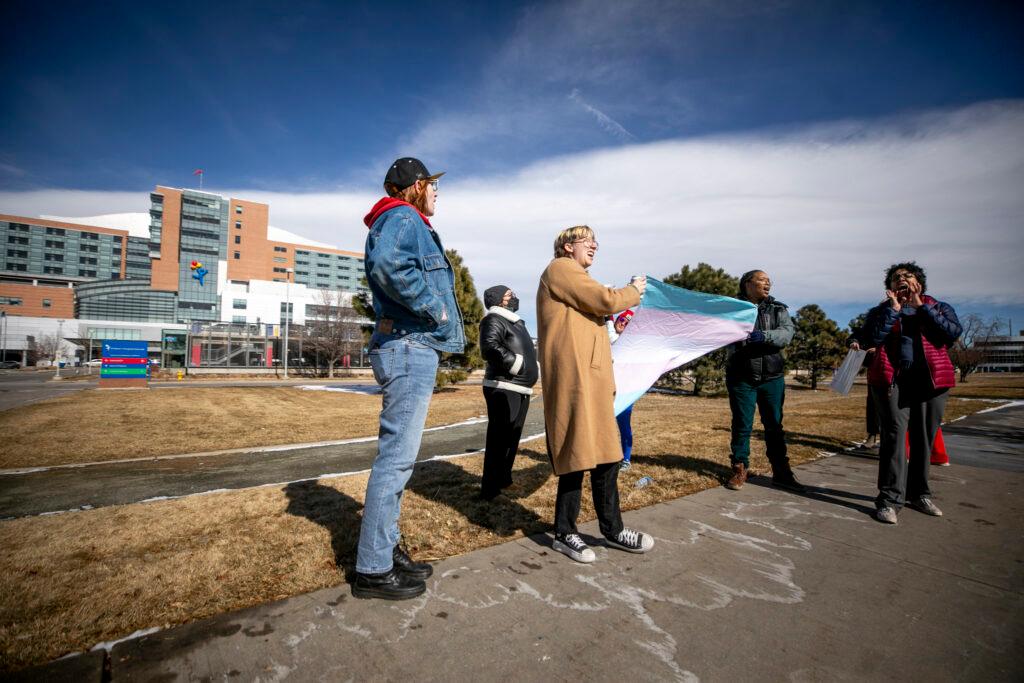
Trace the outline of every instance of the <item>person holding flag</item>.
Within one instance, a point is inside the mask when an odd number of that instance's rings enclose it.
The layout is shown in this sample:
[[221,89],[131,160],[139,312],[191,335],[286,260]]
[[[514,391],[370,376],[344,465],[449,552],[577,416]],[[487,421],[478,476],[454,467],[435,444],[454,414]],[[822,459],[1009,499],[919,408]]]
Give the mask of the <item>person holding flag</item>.
[[579,225],[559,232],[554,244],[554,257],[541,276],[537,296],[537,312],[541,374],[544,379],[544,407],[547,449],[558,484],[555,506],[555,537],[552,548],[579,562],[592,563],[597,557],[579,535],[576,523],[580,509],[584,473],[589,472],[594,505],[602,535],[609,546],[636,553],[648,552],[654,545],[652,536],[623,526],[617,480],[622,455],[613,406],[615,392],[610,343],[604,328],[605,316],[639,304],[646,285],[646,277],[638,276],[623,288],[615,289],[603,286],[588,274],[599,246],[591,227]]
[[772,467],[772,485],[796,492],[807,490],[796,479],[789,464],[784,430],[782,424],[785,393],[784,363],[781,351],[793,339],[794,327],[786,306],[770,296],[771,279],[763,270],[752,270],[742,275],[739,285],[739,298],[757,305],[756,325],[746,339],[728,346],[726,381],[732,415],[731,460],[733,474],[724,486],[733,490],[741,489],[748,477],[750,442],[755,406],[759,411],[764,430],[767,457]]

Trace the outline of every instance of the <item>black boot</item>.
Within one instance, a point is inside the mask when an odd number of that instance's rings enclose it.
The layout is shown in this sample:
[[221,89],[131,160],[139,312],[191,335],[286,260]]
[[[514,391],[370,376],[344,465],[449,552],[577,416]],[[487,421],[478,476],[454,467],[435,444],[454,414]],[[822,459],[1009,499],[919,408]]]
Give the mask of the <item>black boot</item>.
[[432,565],[425,563],[415,562],[400,545],[396,545],[393,552],[393,566],[407,576],[424,581],[432,575]]
[[357,572],[352,585],[352,595],[357,598],[378,598],[390,600],[401,600],[413,598],[422,594],[427,589],[424,581],[412,577],[401,572],[396,566],[389,571],[382,574],[369,574]]
[[776,487],[798,493],[805,493],[807,489],[797,481],[792,470],[787,463],[777,465],[773,463],[773,468],[772,485]]

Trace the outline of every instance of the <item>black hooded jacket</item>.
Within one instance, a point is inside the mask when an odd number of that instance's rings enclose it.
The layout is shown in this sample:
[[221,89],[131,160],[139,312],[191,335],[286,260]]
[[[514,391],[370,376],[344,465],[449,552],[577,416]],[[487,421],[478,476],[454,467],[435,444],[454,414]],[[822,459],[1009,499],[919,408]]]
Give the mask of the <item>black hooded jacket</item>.
[[754,329],[764,332],[765,342],[757,343],[745,341],[737,342],[727,347],[727,363],[726,370],[727,378],[735,381],[760,382],[784,376],[784,361],[781,350],[791,342],[794,332],[794,327],[786,305],[769,296],[758,305],[758,313]]
[[539,369],[535,347],[524,322],[517,314],[498,305],[490,307],[480,324],[480,349],[486,364],[483,385],[528,394],[532,393],[532,388],[539,378]]

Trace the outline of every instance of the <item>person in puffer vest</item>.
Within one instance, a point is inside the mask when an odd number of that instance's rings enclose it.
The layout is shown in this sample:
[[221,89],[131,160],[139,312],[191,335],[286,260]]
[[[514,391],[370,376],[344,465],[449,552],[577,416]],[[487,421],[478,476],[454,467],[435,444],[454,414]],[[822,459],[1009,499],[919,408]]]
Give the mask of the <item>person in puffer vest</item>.
[[483,390],[488,414],[488,422],[480,496],[485,500],[492,500],[504,489],[512,485],[512,470],[529,406],[532,389],[540,377],[535,347],[525,323],[517,313],[519,300],[511,289],[501,284],[485,289],[484,301],[487,312],[480,324],[480,350],[486,362]]
[[[941,516],[943,512],[932,502],[928,480],[930,455],[938,428],[941,423],[949,389],[955,385],[955,373],[947,350],[962,333],[962,327],[952,306],[926,295],[926,272],[913,261],[889,266],[885,277],[886,299],[868,313],[863,336],[877,351],[868,372],[868,384],[880,418],[881,435],[876,518],[883,523],[896,524],[898,511],[906,504],[932,516]],[[905,444],[908,432],[910,436],[910,456],[908,461]]]

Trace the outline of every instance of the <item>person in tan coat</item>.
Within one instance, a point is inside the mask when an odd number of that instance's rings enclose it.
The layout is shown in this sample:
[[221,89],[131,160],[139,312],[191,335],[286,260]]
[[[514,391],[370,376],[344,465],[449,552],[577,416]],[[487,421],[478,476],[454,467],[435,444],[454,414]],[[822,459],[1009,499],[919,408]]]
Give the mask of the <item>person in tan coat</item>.
[[579,562],[594,562],[595,554],[580,537],[576,524],[580,508],[583,477],[589,470],[594,505],[597,512],[600,530],[608,545],[639,554],[653,548],[653,537],[622,526],[617,480],[622,453],[613,407],[615,391],[610,344],[604,324],[606,315],[639,305],[647,278],[635,277],[629,285],[617,290],[598,283],[587,272],[599,248],[593,231],[587,226],[577,226],[561,231],[554,242],[555,257],[541,276],[537,297],[539,353],[544,396],[544,412],[548,453],[559,481],[555,509],[555,537],[553,548]]

